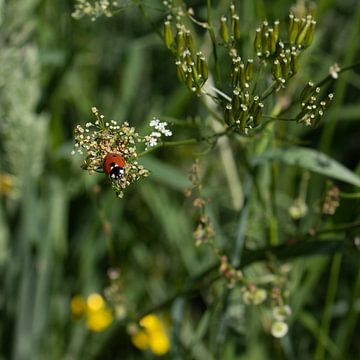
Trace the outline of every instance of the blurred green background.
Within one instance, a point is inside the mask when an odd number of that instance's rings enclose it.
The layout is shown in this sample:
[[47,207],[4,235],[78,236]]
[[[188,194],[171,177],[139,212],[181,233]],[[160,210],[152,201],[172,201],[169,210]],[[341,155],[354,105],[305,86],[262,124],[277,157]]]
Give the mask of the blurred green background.
[[[294,167],[282,166],[275,189],[259,174],[259,186],[266,194],[277,191],[277,224],[281,243],[321,222],[324,229],[330,229],[320,241],[338,241],[340,245],[328,248],[319,245],[319,256],[309,257],[318,250],[311,247],[291,255],[281,254],[291,263],[292,271],[287,284],[293,314],[289,323],[289,334],[279,341],[268,334],[263,309],[247,307],[242,303],[240,289],[228,293],[223,281],[214,281],[211,286],[194,285],[203,271],[216,278],[216,258],[209,247],[196,248],[192,234],[195,224],[190,202],[184,198],[183,190],[190,185],[188,173],[196,157],[200,159],[205,194],[212,199],[208,208],[214,224],[218,246],[231,255],[234,250],[240,211],[229,187],[235,186],[226,176],[219,148],[204,144],[161,149],[141,159],[141,163],[152,171],[151,176],[130,187],[122,200],[116,198],[104,174],[90,175],[80,168],[82,159],[72,155],[74,126],[92,120],[91,107],[95,106],[109,119],[128,121],[142,133],[147,133],[149,122],[154,115],[171,122],[174,140],[186,139],[204,133],[197,125],[209,117],[207,108],[178,81],[173,59],[154,30],[161,32],[165,15],[160,1],[125,1],[112,18],[74,20],[72,16],[74,1],[2,0],[0,4],[0,172],[1,176],[0,227],[0,358],[5,359],[130,359],[154,358],[151,352],[141,352],[132,345],[126,329],[127,324],[164,302],[161,313],[169,327],[171,350],[165,357],[172,359],[358,359],[360,355],[359,335],[360,288],[359,251],[353,243],[359,240],[359,200],[343,198],[335,216],[324,220],[314,211],[324,192],[325,178],[311,174],[307,198],[310,215],[300,223],[293,223],[286,211],[297,194],[303,171]],[[280,0],[245,0],[238,3],[245,56],[250,56],[252,37],[256,28],[264,19],[285,21],[292,6],[306,5],[315,11],[318,26],[314,43],[302,59],[301,71],[290,92],[290,96],[309,80],[319,81],[327,75],[329,66],[336,62],[342,67],[359,61],[360,3],[356,0],[321,0],[312,2]],[[360,146],[360,72],[357,68],[344,74],[328,88],[336,94],[334,103],[317,130],[293,124],[279,124],[279,138],[324,152],[358,174]],[[121,269],[121,293],[128,316],[100,333],[91,333],[83,322],[72,319],[70,304],[71,296],[101,293],[109,285],[108,270],[113,267]],[[249,265],[257,259],[266,260],[268,256],[255,252],[267,245],[268,219],[261,204],[252,200],[247,221],[245,263]],[[241,152],[245,148],[233,140],[230,147],[241,184],[245,178]],[[228,1],[213,1],[213,18],[216,22],[227,11]],[[187,2],[201,18],[205,19],[206,1]],[[349,193],[358,191],[351,185],[339,182],[340,190]],[[248,269],[250,277],[265,271],[256,264]],[[356,224],[346,231],[330,231],[339,224]],[[139,7],[142,3],[150,21],[145,19]],[[248,144],[250,161],[252,148],[255,139]]]

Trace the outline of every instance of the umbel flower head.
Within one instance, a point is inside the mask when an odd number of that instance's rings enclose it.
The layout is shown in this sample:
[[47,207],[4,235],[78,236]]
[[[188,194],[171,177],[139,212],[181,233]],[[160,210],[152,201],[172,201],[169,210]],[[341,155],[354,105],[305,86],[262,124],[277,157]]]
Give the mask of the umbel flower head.
[[85,150],[86,156],[82,168],[86,170],[91,174],[95,171],[102,171],[105,157],[109,154],[118,154],[124,161],[123,167],[121,172],[122,176],[116,177],[116,179],[112,179],[112,186],[119,197],[123,197],[123,190],[136,180],[149,175],[149,171],[137,162],[137,152],[136,145],[143,140],[135,130],[135,128],[130,126],[126,121],[120,124],[113,120],[109,122],[105,121],[104,116],[100,114],[97,108],[93,106],[92,111],[96,118],[95,122],[88,122],[84,127],[77,125],[74,132],[75,140],[75,149],[73,155],[76,151],[82,155]]

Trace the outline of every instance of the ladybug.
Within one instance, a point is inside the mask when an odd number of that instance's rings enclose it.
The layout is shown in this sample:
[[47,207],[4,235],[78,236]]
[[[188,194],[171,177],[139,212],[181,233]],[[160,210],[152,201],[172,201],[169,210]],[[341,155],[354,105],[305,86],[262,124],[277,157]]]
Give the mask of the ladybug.
[[103,161],[103,169],[106,174],[110,176],[111,179],[118,181],[124,174],[125,161],[123,157],[120,154],[116,153],[108,153],[105,157]]

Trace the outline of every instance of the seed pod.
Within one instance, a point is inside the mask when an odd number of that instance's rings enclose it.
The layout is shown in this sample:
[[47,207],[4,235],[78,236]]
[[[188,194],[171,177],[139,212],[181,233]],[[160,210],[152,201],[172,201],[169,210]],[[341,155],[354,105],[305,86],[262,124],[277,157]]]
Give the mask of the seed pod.
[[193,39],[192,35],[190,31],[186,31],[185,36],[185,42],[188,49],[192,52],[194,52],[194,48],[195,48]]
[[314,83],[310,81],[304,88],[301,93],[300,96],[300,101],[301,103],[305,103],[309,96],[313,93],[315,89],[314,88]]
[[309,47],[312,43],[314,37],[315,31],[316,21],[312,20],[309,28],[306,34],[304,41],[304,45],[305,47]]
[[292,31],[294,25],[294,21],[295,17],[294,15],[290,13],[289,16],[288,31],[288,38],[290,38],[290,35]]
[[277,59],[275,59],[272,66],[272,75],[274,76],[275,80],[280,80],[282,76],[282,69],[280,63],[281,62]]
[[204,81],[205,82],[208,78],[208,68],[207,63],[204,56],[201,56],[200,59],[200,69],[199,73],[200,73]]
[[178,78],[181,82],[185,83],[186,79],[186,75],[184,71],[182,63],[179,61],[177,61],[176,64],[177,74]]
[[199,80],[199,78],[197,70],[195,66],[195,64],[192,64],[191,66],[193,81],[196,84],[198,84]]
[[246,83],[245,66],[242,62],[239,66],[239,72],[240,84],[240,88],[242,89],[244,88]]
[[240,30],[240,20],[238,15],[233,15],[232,18],[232,31],[233,35],[236,40],[239,40],[241,35]]
[[248,59],[245,70],[245,77],[247,82],[250,82],[252,80],[253,76],[254,66],[253,61],[252,59]]
[[306,36],[306,35],[310,28],[311,23],[310,21],[306,21],[305,23],[299,31],[298,35],[295,42],[298,47],[301,46]]
[[238,112],[240,107],[240,103],[239,90],[238,91],[237,89],[233,91],[232,102],[232,110],[235,117]]
[[289,61],[285,58],[283,58],[281,62],[280,61],[282,76],[282,78],[286,79],[284,80],[288,79],[289,71]]
[[267,57],[269,54],[269,35],[268,31],[264,31],[264,29],[263,28],[262,35],[262,42],[261,40],[262,53],[266,55]]
[[239,117],[240,129],[244,134],[246,126],[246,125],[248,114],[248,109],[246,105],[241,104],[240,116]]
[[269,29],[269,43],[270,53],[273,54],[275,53],[276,49],[277,39],[274,35],[274,31],[271,27],[271,29]]
[[182,53],[185,45],[185,37],[183,31],[179,30],[176,35],[176,43],[177,53],[180,57]]
[[294,44],[299,32],[299,22],[300,22],[298,18],[294,18],[292,24],[292,26],[289,33],[289,40],[290,44]]
[[174,41],[173,35],[170,22],[169,21],[165,21],[164,26],[164,42],[167,48],[170,49]]
[[231,125],[235,122],[232,109],[232,105],[231,104],[227,104],[225,108],[224,116],[224,120],[226,124],[230,126]]
[[274,39],[275,43],[277,43],[279,36],[279,24],[280,24],[279,20],[276,20],[273,25],[273,35],[272,35]]
[[296,52],[292,52],[291,54],[290,63],[291,70],[293,74],[296,74],[298,72],[299,66],[299,58]]
[[253,121],[254,125],[254,127],[256,127],[260,125],[262,118],[262,110],[264,106],[264,104],[262,103],[258,103],[255,109]]
[[227,21],[226,17],[222,17],[220,20],[220,35],[225,44],[227,44],[229,41],[229,32],[228,28]]
[[240,76],[240,71],[239,67],[235,67],[233,70],[232,75],[231,73],[232,81],[232,86],[235,87],[239,87],[240,85],[240,79],[239,74]]
[[261,32],[261,28],[257,28],[256,31],[254,42],[254,48],[258,56],[261,56],[261,43],[262,39]]
[[188,88],[188,89],[192,91],[193,89],[193,83],[192,70],[190,67],[190,71],[189,73],[189,68],[186,76],[186,84]]

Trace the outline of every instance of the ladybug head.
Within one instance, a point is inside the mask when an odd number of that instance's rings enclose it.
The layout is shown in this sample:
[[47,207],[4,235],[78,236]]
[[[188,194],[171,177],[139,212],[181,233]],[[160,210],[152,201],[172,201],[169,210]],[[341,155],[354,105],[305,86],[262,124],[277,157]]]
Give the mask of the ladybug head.
[[111,163],[111,170],[109,176],[114,180],[119,180],[124,174],[124,169],[125,168],[121,167],[115,163]]

